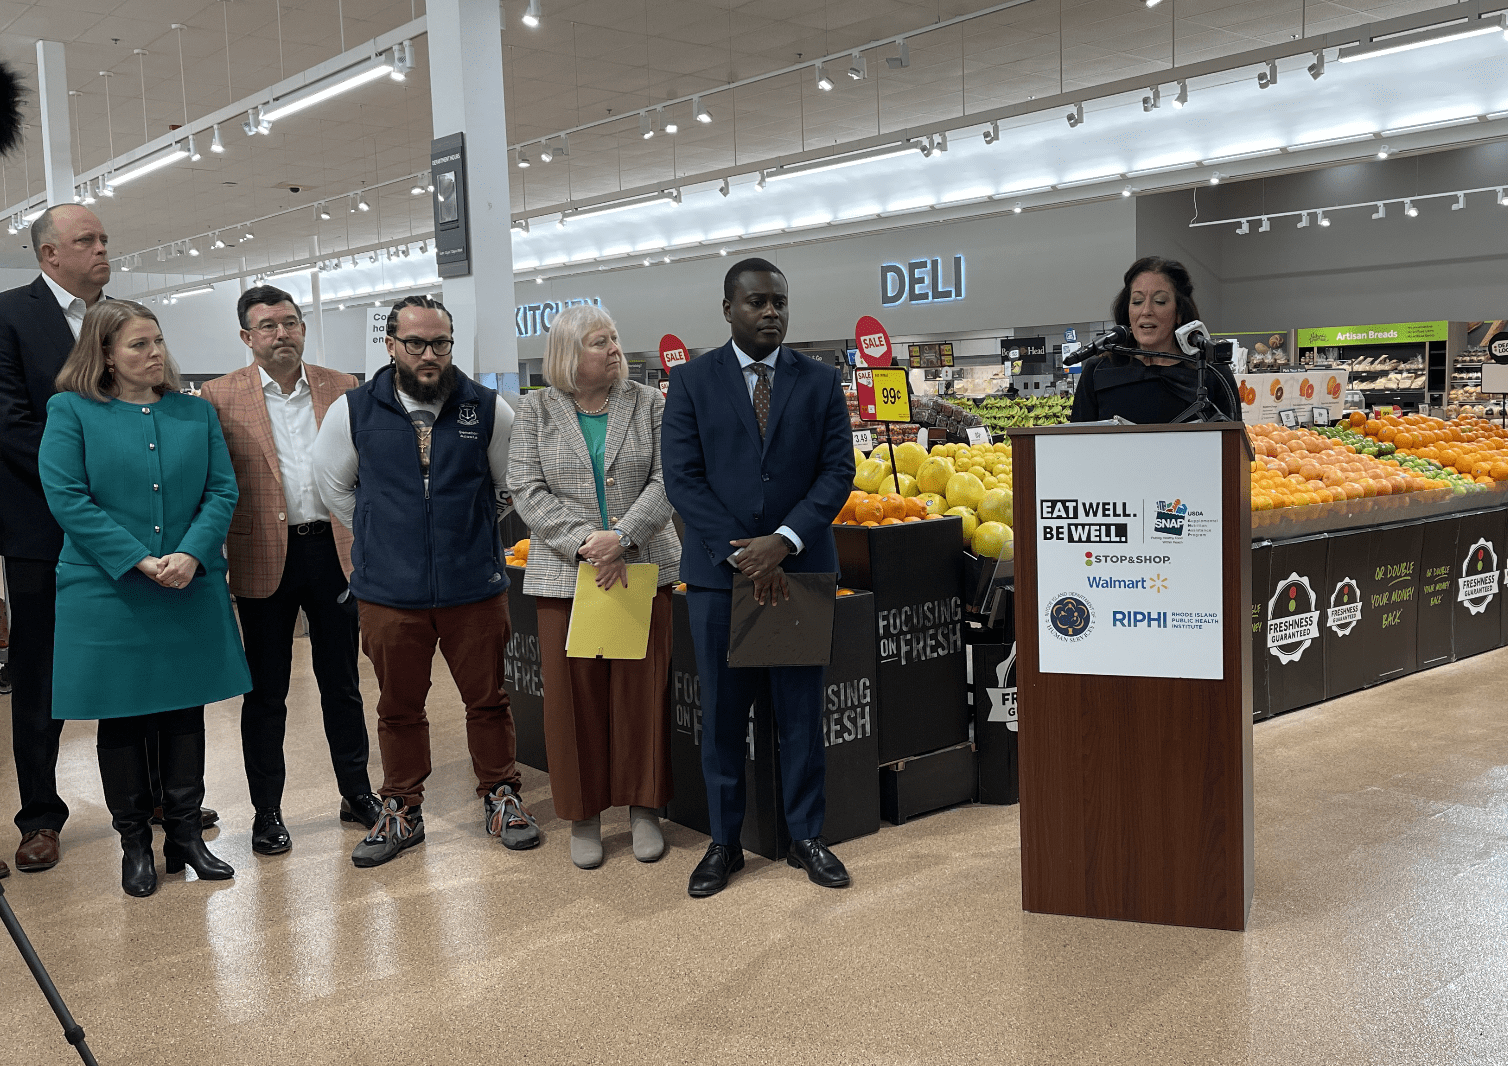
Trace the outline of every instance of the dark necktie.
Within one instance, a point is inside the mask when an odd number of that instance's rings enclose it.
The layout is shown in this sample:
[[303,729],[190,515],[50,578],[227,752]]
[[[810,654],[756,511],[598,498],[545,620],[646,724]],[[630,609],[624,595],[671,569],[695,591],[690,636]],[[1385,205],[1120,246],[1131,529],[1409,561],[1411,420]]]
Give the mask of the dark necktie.
[[753,405],[762,440],[765,435],[768,421],[771,395],[771,390],[769,382],[770,368],[762,363],[755,363],[754,368],[758,377],[753,394]]

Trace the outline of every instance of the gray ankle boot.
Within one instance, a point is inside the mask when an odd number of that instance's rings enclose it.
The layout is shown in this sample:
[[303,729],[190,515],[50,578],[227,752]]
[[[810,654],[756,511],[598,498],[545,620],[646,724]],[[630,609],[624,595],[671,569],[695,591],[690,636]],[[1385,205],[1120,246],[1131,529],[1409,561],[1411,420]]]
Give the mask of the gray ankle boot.
[[570,850],[573,863],[580,869],[594,869],[603,862],[603,849],[601,839],[601,816],[599,814],[583,820],[572,821]]
[[665,843],[660,827],[658,815],[653,808],[630,806],[630,814],[634,854],[638,861],[647,863],[657,861],[665,852]]

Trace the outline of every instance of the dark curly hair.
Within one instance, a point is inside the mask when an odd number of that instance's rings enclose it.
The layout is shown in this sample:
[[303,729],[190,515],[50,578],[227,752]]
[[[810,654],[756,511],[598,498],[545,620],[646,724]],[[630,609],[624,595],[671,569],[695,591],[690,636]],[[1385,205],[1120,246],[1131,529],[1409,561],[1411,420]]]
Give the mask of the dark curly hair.
[[1130,326],[1129,308],[1132,282],[1143,273],[1150,272],[1164,275],[1171,281],[1175,292],[1177,317],[1175,326],[1180,326],[1201,318],[1193,296],[1193,284],[1188,271],[1181,262],[1158,256],[1145,256],[1134,262],[1124,275],[1122,288],[1113,301],[1112,318],[1117,325]]

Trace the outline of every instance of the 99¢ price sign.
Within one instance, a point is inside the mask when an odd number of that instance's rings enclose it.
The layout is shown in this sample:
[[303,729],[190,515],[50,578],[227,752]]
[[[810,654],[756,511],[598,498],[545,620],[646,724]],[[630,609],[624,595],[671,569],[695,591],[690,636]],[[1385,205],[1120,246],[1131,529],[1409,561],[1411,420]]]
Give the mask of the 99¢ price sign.
[[861,420],[873,422],[911,422],[911,417],[905,367],[862,367],[855,370],[854,379]]

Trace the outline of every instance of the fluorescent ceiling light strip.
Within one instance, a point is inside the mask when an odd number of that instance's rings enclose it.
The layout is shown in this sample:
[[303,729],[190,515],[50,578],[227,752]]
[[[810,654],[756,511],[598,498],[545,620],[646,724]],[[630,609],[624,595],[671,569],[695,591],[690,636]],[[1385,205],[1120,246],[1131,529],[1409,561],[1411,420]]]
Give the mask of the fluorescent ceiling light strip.
[[1384,137],[1402,135],[1412,133],[1429,131],[1477,122],[1479,117],[1475,114],[1436,121],[1385,129],[1380,135]]
[[1374,139],[1375,133],[1361,133],[1352,135],[1296,144],[1288,147],[1287,151],[1294,152],[1310,150],[1359,142]]
[[794,219],[790,224],[791,229],[806,228],[826,225],[833,220],[833,215],[825,213],[821,213]]
[[209,293],[215,291],[212,285],[192,288],[175,292],[171,294],[172,299],[200,294]]
[[1048,185],[1012,187],[1006,188],[995,194],[996,198],[1011,196],[1029,195],[1051,191],[1055,186]]
[[270,281],[300,277],[306,277],[308,273],[318,268],[312,266],[286,270],[277,273],[265,275],[264,280]]
[[648,206],[663,202],[674,202],[671,193],[664,191],[630,199],[582,208],[563,213],[562,217],[568,220],[606,214]]
[[1459,23],[1421,32],[1387,38],[1341,49],[1338,58],[1343,63],[1375,58],[1438,44],[1501,32],[1508,32],[1508,15],[1501,15],[1495,19]]
[[1205,166],[1259,158],[1279,154],[1283,151],[1282,146],[1213,157],[1203,160]]
[[834,159],[826,159],[804,164],[796,164],[765,172],[766,181],[771,181],[803,175],[824,172],[895,157],[914,152],[919,152],[919,146],[912,144],[905,144],[841,157]]
[[1486,120],[1491,121],[1499,120],[1504,118],[1508,118],[1508,110],[1507,110],[1490,113],[1484,116]]
[[1080,187],[1115,180],[1119,180],[1126,176],[1119,172],[1115,172],[1058,183],[1055,187],[1059,189],[1066,189]]
[[1185,162],[1157,167],[1128,171],[1125,177],[1136,178],[1175,172],[1192,168],[1199,165],[1198,160]]
[[261,118],[268,122],[277,121],[383,76],[391,73],[393,69],[392,61],[384,54],[337,73],[271,102],[262,109]]
[[107,177],[107,183],[113,187],[118,187],[141,176],[166,166],[182,158],[187,158],[188,154],[186,149],[176,143],[161,154],[130,166]]
[[926,196],[897,201],[898,202],[886,206],[885,213],[897,213],[932,207],[936,201],[934,197]]

